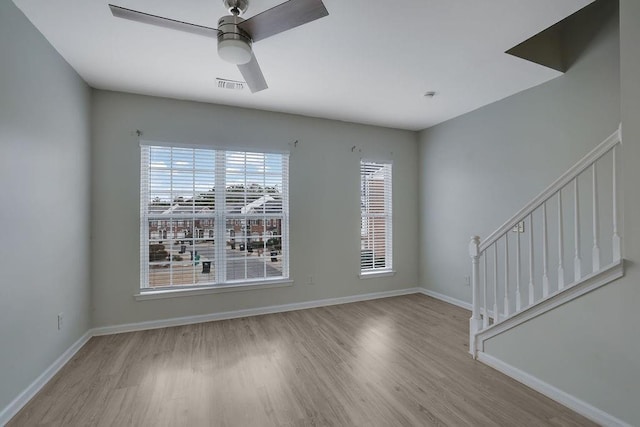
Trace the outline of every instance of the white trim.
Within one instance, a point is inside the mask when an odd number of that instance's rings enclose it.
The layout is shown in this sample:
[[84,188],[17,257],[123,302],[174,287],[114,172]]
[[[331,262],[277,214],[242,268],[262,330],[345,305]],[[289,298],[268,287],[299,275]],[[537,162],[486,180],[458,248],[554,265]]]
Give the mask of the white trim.
[[422,288],[418,288],[419,290],[418,292],[431,297],[471,311],[473,306],[470,303],[448,296],[428,289]]
[[395,276],[396,272],[395,270],[386,270],[382,271],[371,271],[363,272],[359,273],[358,277],[361,279],[385,277]]
[[245,317],[267,314],[277,313],[335,305],[370,300],[412,294],[419,293],[419,288],[409,288],[397,290],[387,291],[363,294],[334,298],[271,306],[215,313],[142,322],[109,326],[94,328],[92,332],[94,336],[114,334],[160,328],[187,325],[219,320],[224,320]]
[[614,133],[597,146],[548,187],[537,196],[510,219],[480,243],[480,252],[483,252],[517,224],[521,222],[532,212],[584,171],[621,141],[621,131],[619,127]]
[[[363,174],[372,164],[383,165],[374,174],[383,171],[383,195],[384,213],[370,214],[367,207],[364,212],[360,204],[360,218],[361,222],[358,243],[360,249],[359,266],[359,277],[362,279],[364,275],[369,274],[394,272],[393,267],[393,247],[394,249],[393,238],[394,219],[393,212],[393,161],[383,161],[361,158],[359,166],[359,204],[362,203],[363,192],[363,188],[367,187],[368,178],[368,174]],[[374,247],[370,248],[362,248],[363,241],[362,226],[366,217],[367,231],[365,235],[369,242],[369,218],[374,219],[384,219],[384,243],[385,263],[381,270],[375,268],[375,248],[377,239],[374,236]],[[362,259],[363,250],[371,251],[371,255],[372,269],[368,268],[363,270]],[[366,190],[366,204],[369,205],[370,195]],[[373,275],[372,277],[382,277]]]
[[[149,208],[154,194],[152,190],[156,178],[152,177],[154,169],[152,158],[153,150],[158,149],[170,164],[164,166],[168,172],[176,170],[175,162],[177,144],[159,145],[147,145],[147,141],[140,141],[140,221],[140,287],[138,293],[133,296],[138,300],[144,300],[249,289],[239,287],[253,283],[264,283],[266,287],[277,281],[290,280],[288,268],[290,254],[288,241],[289,235],[289,152],[278,153],[275,160],[281,165],[279,176],[282,182],[281,203],[281,213],[255,213],[243,208],[239,214],[228,214],[226,207],[225,189],[227,185],[227,163],[233,153],[240,155],[245,182],[250,173],[247,165],[249,154],[259,153],[264,167],[268,161],[267,153],[252,151],[232,151],[210,147],[202,150],[214,157],[214,167],[209,163],[201,167],[197,167],[197,147],[185,147],[187,157],[191,159],[191,166],[183,170],[188,178],[185,185],[197,193],[198,181],[197,174],[206,172],[213,178],[215,200],[219,202],[210,210],[206,206],[201,212],[175,213],[173,209],[181,206],[170,201],[171,207],[160,213],[150,213]],[[228,255],[225,248],[226,233],[225,220],[241,220],[246,229],[239,238],[241,245],[250,243],[250,234],[251,222],[255,220],[261,221],[268,218],[282,222],[280,231],[282,270],[280,276],[268,277],[265,257],[263,281],[246,278],[228,281],[226,273]],[[214,255],[209,255],[212,259],[202,259],[203,265],[205,261],[210,261],[217,265],[213,277],[207,278],[207,282],[197,286],[198,270],[193,268],[190,283],[186,286],[178,286],[174,284],[175,250],[168,252],[167,261],[154,259],[150,263],[149,248],[152,243],[162,244],[165,240],[169,242],[180,239],[187,240],[190,245],[211,240],[224,243],[214,246]],[[153,265],[168,266],[170,287],[153,287],[150,283],[151,269]],[[175,228],[184,228],[184,224],[178,226],[173,224],[173,219],[192,223],[189,227],[195,226],[198,218],[212,223],[199,229],[195,227],[189,237],[185,231],[182,236],[176,235]],[[167,230],[161,230],[160,236],[151,236],[149,230],[151,221],[169,222],[169,232],[171,236],[166,235]],[[159,194],[169,195],[173,193],[167,191],[174,188],[173,174],[171,172],[169,182],[162,183],[168,187]],[[191,259],[197,267],[197,246],[194,245]],[[203,236],[203,228],[209,229],[209,236]],[[246,271],[247,251],[243,255]],[[263,204],[272,197],[263,196]],[[255,207],[253,203],[244,207]],[[208,181],[206,188],[212,184]],[[255,235],[251,231],[251,239]],[[263,170],[260,174],[268,173]]]
[[24,390],[8,405],[0,411],[0,425],[4,426],[7,423],[50,381],[65,364],[70,361],[73,356],[85,345],[92,336],[92,330],[89,330],[74,343]]
[[263,289],[293,286],[294,280],[285,280],[264,281],[252,283],[250,282],[245,282],[213,286],[208,286],[199,288],[177,289],[173,289],[143,290],[139,293],[134,295],[134,298],[139,301],[151,300],[182,297],[193,296],[217,293],[231,292]]
[[630,427],[632,426],[608,413],[603,411],[576,397],[530,374],[510,365],[495,357],[483,352],[478,352],[477,359],[481,362],[527,386],[536,391],[593,421],[604,426]]
[[[290,154],[291,150],[289,149],[273,149],[240,145],[232,143],[221,143],[200,142],[192,143],[176,142],[161,140],[140,138],[139,141],[139,146],[149,146],[170,147],[194,149],[221,150],[228,151],[243,151],[256,153],[275,154]],[[284,144],[281,141],[280,144]],[[290,145],[292,143],[286,143]]]
[[515,314],[508,318],[476,334],[476,347],[480,351],[484,351],[484,342],[493,337],[562,305],[624,276],[624,261],[620,260],[611,264],[600,271],[586,276],[579,282],[559,290],[533,305],[533,306]]
[[360,160],[362,162],[367,162],[383,164],[389,164],[393,165],[394,162],[393,159],[376,158],[366,157],[361,157]]

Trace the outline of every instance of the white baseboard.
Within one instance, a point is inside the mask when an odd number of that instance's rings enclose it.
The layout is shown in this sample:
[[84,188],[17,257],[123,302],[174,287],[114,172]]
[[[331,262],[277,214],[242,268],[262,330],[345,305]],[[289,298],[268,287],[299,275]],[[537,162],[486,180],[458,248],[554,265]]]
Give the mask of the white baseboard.
[[461,300],[442,294],[428,289],[422,288],[418,288],[418,292],[423,294],[457,306],[466,309],[470,311],[473,309],[471,304]]
[[419,288],[408,288],[406,289],[387,291],[356,295],[344,297],[332,298],[303,302],[247,309],[200,315],[166,319],[94,328],[91,332],[95,336],[138,331],[144,330],[187,325],[219,320],[223,320],[267,314],[277,313],[349,303],[418,293],[420,292]]
[[21,393],[7,406],[0,411],[0,425],[3,426],[11,420],[56,374],[88,341],[92,336],[92,331],[89,330],[73,344]]
[[630,427],[632,426],[576,397],[565,392],[547,383],[532,375],[510,365],[497,358],[483,352],[478,352],[477,360],[497,370],[536,391],[565,406],[593,421],[603,426],[618,427]]

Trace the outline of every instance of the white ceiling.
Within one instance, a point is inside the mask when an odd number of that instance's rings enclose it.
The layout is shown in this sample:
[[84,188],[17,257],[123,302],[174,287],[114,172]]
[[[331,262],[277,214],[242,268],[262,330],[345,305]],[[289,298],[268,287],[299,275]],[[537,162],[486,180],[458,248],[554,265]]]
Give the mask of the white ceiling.
[[[270,88],[256,94],[217,88],[215,77],[243,80],[236,67],[217,58],[215,40],[111,17],[107,2],[157,15],[213,27],[226,12],[220,0],[13,0],[16,4],[68,62],[92,87],[276,111],[419,131],[559,76],[558,72],[506,54],[508,49],[585,6],[594,0],[406,0],[402,2],[375,0],[324,0],[330,16],[256,43],[254,50]],[[283,0],[252,0],[245,18],[279,4]],[[438,93],[433,99],[425,98],[423,93],[433,90]]]

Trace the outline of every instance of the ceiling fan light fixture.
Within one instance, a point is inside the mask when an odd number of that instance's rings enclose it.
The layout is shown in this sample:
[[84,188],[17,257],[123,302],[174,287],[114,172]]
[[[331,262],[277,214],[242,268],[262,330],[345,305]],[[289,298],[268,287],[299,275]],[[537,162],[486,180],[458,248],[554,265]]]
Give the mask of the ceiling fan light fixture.
[[250,45],[243,40],[239,39],[228,39],[218,41],[218,53],[221,59],[232,64],[240,65],[248,63],[252,57],[252,50]]
[[249,0],[222,0],[230,15],[221,17],[218,22],[218,29],[201,25],[164,17],[109,4],[110,11],[115,17],[218,39],[217,49],[219,57],[223,60],[236,65],[248,88],[254,93],[261,91],[268,88],[267,84],[261,69],[252,51],[253,43],[327,16],[328,12],[322,0],[289,0],[262,12],[246,20],[240,16],[247,10]]

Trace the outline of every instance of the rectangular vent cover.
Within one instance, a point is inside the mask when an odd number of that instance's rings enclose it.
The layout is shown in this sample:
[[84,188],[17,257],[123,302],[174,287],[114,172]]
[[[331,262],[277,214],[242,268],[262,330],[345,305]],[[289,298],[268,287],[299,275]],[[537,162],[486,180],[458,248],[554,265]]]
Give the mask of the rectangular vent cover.
[[245,86],[245,82],[229,80],[227,79],[216,78],[217,86],[218,88],[234,90],[243,90]]

